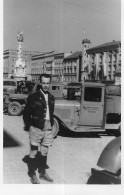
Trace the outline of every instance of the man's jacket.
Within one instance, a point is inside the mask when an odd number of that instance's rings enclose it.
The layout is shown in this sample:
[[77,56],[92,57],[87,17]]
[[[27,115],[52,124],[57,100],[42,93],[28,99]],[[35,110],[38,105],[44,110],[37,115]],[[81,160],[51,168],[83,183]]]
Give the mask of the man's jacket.
[[[46,101],[44,95],[39,91],[36,92],[28,96],[27,101],[27,103],[24,109],[23,114],[23,118],[26,129],[24,129],[28,131],[30,127],[31,126],[38,127],[36,128],[43,129],[44,127],[46,114],[46,110],[47,106],[46,105]],[[54,120],[53,121],[54,106],[55,100],[53,95],[51,95],[48,91],[48,101],[49,111],[51,126],[53,126]]]

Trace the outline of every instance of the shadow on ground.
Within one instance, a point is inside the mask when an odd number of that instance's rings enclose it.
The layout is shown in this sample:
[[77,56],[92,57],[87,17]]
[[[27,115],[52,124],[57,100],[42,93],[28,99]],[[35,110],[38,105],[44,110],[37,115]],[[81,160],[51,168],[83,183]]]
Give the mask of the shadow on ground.
[[68,129],[64,127],[61,127],[59,132],[58,135],[64,137],[69,137],[74,138],[72,137],[79,138],[100,138],[104,136],[114,136],[114,134],[112,133],[108,134],[105,132],[73,132]]
[[22,145],[11,135],[7,132],[6,131],[4,128],[3,133],[3,146],[4,148],[9,147],[17,147]]

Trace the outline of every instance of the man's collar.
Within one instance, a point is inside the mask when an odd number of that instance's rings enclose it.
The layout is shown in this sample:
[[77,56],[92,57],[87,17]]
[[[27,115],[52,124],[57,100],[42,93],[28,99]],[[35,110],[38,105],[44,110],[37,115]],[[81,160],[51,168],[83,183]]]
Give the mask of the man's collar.
[[43,95],[49,94],[48,93],[48,91],[44,92],[41,88],[40,91]]

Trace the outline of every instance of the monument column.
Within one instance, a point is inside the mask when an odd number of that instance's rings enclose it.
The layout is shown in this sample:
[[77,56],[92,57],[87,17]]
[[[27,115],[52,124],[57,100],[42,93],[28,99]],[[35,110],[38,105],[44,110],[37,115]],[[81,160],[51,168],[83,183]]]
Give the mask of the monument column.
[[25,80],[26,76],[26,67],[25,62],[22,58],[22,51],[23,37],[23,32],[19,32],[21,33],[17,34],[18,48],[18,53],[16,62],[14,68],[14,75],[13,75],[16,80]]

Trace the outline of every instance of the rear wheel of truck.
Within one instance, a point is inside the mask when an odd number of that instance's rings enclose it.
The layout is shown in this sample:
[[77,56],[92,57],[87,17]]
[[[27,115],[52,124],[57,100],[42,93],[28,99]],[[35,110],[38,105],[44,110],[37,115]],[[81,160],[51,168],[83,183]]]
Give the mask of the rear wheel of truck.
[[8,114],[13,116],[17,116],[21,114],[20,113],[22,112],[22,107],[20,103],[16,102],[11,102],[8,107]]
[[54,116],[54,124],[52,129],[53,137],[55,138],[57,136],[59,129],[59,125],[58,121]]

